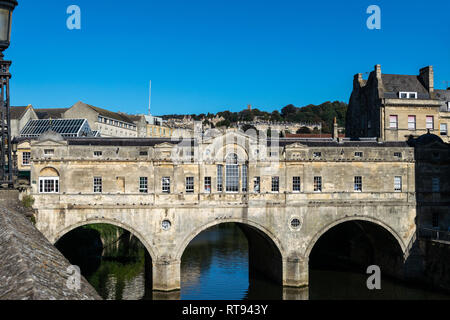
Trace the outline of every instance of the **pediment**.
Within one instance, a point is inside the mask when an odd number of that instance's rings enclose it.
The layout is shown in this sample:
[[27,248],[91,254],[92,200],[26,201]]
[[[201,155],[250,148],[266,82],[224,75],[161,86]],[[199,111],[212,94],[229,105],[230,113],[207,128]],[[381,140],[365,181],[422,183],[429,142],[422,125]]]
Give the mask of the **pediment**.
[[167,142],[163,142],[163,143],[155,145],[154,148],[159,149],[165,149],[170,148],[170,149],[175,147],[175,145]]
[[47,140],[36,141],[32,141],[31,144],[33,146],[54,146],[56,147],[61,146],[65,146],[67,145],[67,141],[56,141],[49,139],[45,139]]
[[295,143],[293,143],[285,146],[287,147],[284,148],[289,149],[304,149],[309,147],[305,145],[297,142]]

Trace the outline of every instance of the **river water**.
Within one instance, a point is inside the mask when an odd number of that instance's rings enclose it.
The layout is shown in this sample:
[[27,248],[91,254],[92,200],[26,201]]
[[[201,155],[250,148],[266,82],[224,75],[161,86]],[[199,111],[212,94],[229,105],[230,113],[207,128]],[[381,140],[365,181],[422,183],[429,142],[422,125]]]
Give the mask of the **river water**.
[[233,224],[228,224],[212,228],[202,233],[189,244],[182,258],[181,269],[181,291],[168,294],[154,294],[148,284],[146,286],[145,275],[144,248],[135,238],[127,242],[127,249],[125,253],[121,241],[115,242],[104,250],[101,258],[97,259],[97,263],[88,262],[89,266],[82,267],[81,271],[104,299],[121,300],[160,299],[204,300],[248,300],[261,299],[265,300],[292,299],[309,299],[313,300],[328,299],[450,299],[450,295],[427,290],[388,279],[382,278],[381,285],[381,290],[367,290],[366,281],[368,276],[354,272],[325,270],[310,270],[310,284],[309,288],[297,291],[283,288],[264,279],[249,279],[248,272],[248,250],[246,238],[237,226]]

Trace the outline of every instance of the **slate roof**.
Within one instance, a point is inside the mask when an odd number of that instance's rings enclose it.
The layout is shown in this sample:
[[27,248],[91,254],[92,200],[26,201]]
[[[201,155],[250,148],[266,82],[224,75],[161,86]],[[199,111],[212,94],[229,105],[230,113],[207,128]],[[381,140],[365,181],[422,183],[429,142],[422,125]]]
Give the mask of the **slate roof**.
[[28,106],[12,106],[10,109],[10,115],[11,119],[19,119],[22,117],[26,110]]
[[[376,139],[372,138],[352,139],[348,138],[344,138],[342,143],[339,143],[330,138],[312,138],[308,139],[302,138],[280,138],[277,144],[281,147],[295,143],[299,143],[311,147],[408,147],[408,143],[405,141],[400,141],[384,142],[378,143]],[[168,143],[174,145],[186,146],[190,144],[196,147],[197,143],[197,139],[183,139],[161,138],[107,138],[85,138],[67,139],[69,145],[84,145],[107,146],[153,146],[164,143]],[[267,146],[271,146],[271,141],[270,138],[267,142]]]
[[428,91],[421,82],[419,76],[413,75],[406,75],[386,74],[382,74],[382,80],[384,88],[386,93],[388,93],[385,97],[390,98],[394,98],[399,96],[397,95],[394,96],[389,94],[390,93],[397,93],[401,91],[412,92],[418,92],[418,99],[430,99]]
[[[340,143],[332,139],[322,138],[313,138],[309,139],[295,138],[280,138],[278,141],[279,146],[282,147],[292,144],[297,143],[311,147],[391,147],[400,148],[409,146],[406,141],[395,141],[383,142],[379,143],[375,138],[366,138],[356,139],[344,138],[342,142]],[[271,146],[271,140],[267,140],[267,146]]]
[[450,91],[449,89],[445,90],[436,89],[435,92],[435,97],[440,100],[445,101],[450,101]]
[[48,119],[50,118],[55,119],[59,119],[63,118],[63,113],[64,113],[69,109],[67,108],[46,108],[44,109],[35,109],[35,112],[39,119]]
[[90,105],[86,104],[85,105],[91,108],[99,114],[99,115],[116,120],[128,123],[133,124],[133,120],[128,117],[127,115],[120,113],[114,112],[104,109]]

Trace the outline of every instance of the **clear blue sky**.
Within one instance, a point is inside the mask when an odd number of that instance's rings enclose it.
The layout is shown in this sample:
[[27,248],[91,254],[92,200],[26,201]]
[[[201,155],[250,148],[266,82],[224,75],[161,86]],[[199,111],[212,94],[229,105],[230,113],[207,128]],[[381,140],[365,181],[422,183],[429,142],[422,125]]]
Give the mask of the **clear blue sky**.
[[[118,1],[104,0],[20,0],[14,16],[11,47],[5,52],[6,58],[13,60],[11,89],[12,105],[32,105],[36,107],[69,107],[80,100],[93,105],[113,110],[134,113],[147,111],[148,97],[148,81],[152,80],[152,114],[217,112],[226,109],[240,112],[248,103],[263,110],[279,109],[290,103],[299,106],[337,100],[348,101],[351,92],[353,75],[373,70],[374,64],[382,64],[382,73],[417,74],[420,67],[433,64],[435,70],[435,87],[444,87],[443,80],[450,80],[450,0],[413,1],[409,0],[357,1],[318,0],[314,1],[257,0],[157,0]],[[74,3],[81,8],[82,30],[68,30],[66,26],[66,8]],[[372,4],[380,5],[382,22],[381,30],[368,30],[366,8]]]

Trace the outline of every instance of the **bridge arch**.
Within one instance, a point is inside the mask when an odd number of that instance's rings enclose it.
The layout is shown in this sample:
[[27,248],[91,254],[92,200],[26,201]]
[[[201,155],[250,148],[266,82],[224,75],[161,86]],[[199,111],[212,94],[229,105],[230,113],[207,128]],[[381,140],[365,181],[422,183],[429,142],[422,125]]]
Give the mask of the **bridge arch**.
[[372,217],[362,216],[350,216],[348,217],[342,218],[334,221],[323,228],[317,232],[309,242],[305,253],[305,257],[309,258],[312,250],[319,239],[331,229],[343,223],[348,222],[355,221],[353,222],[362,221],[370,222],[382,228],[390,234],[391,234],[396,241],[403,254],[406,252],[407,248],[406,244],[398,233],[391,227],[382,221],[378,219]]
[[137,238],[143,244],[146,249],[152,260],[152,261],[156,261],[157,257],[157,251],[151,246],[143,235],[131,226],[122,222],[116,220],[103,218],[101,219],[90,219],[78,222],[64,228],[58,231],[53,239],[52,244],[54,244],[66,234],[75,229],[82,226],[92,224],[108,224],[116,226],[128,231]]
[[225,219],[221,220],[216,220],[203,225],[199,227],[192,232],[184,238],[179,247],[177,251],[176,258],[177,260],[181,260],[182,255],[189,244],[194,238],[202,232],[208,229],[221,224],[230,223],[235,223],[249,226],[254,228],[260,232],[273,243],[282,257],[284,256],[284,250],[282,245],[278,238],[271,232],[260,224],[248,220],[238,219]]

